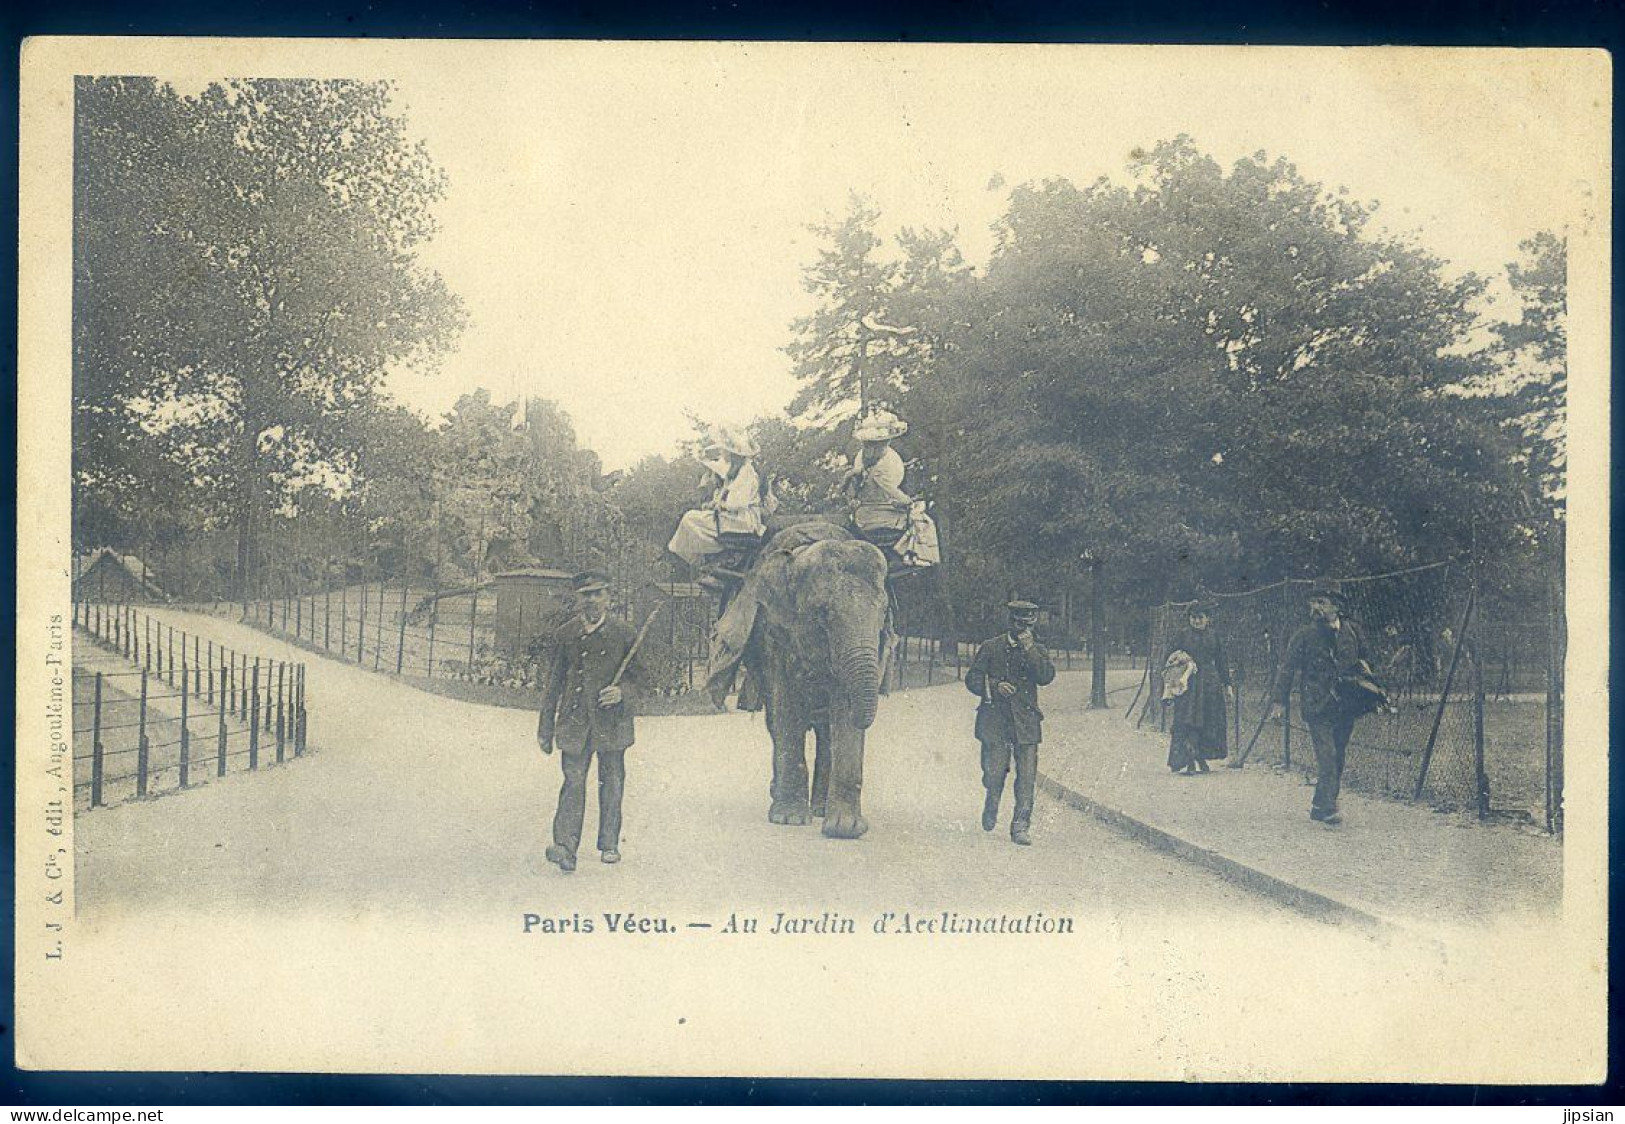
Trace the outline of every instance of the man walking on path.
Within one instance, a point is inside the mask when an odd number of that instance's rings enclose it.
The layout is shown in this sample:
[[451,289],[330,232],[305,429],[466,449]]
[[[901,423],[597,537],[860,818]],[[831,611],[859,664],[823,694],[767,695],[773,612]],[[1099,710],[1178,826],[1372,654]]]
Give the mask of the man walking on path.
[[1311,622],[1292,634],[1274,683],[1269,716],[1288,702],[1294,678],[1299,678],[1301,711],[1312,740],[1317,766],[1317,780],[1310,813],[1312,819],[1331,825],[1341,822],[1338,802],[1347,746],[1356,720],[1369,709],[1362,702],[1375,687],[1370,678],[1370,653],[1360,627],[1342,615],[1346,605],[1339,582],[1321,581],[1311,588],[1307,599]]
[[645,677],[634,652],[635,633],[626,623],[607,617],[609,577],[599,571],[586,571],[571,579],[578,611],[553,637],[552,654],[545,679],[537,738],[543,753],[551,754],[556,743],[561,752],[563,780],[553,825],[553,840],[545,856],[567,873],[573,871],[585,813],[587,775],[594,756],[598,758],[599,788],[598,848],[604,863],[618,863],[625,752],[634,742],[634,714]]
[[1034,640],[1033,629],[1037,619],[1037,606],[1029,601],[1009,601],[1010,626],[1007,632],[982,644],[965,676],[966,688],[980,697],[974,733],[981,745],[981,763],[986,793],[981,823],[984,831],[992,831],[997,823],[999,806],[1013,756],[1015,764],[1015,808],[1011,824],[1011,841],[1022,846],[1030,845],[1030,821],[1033,807],[1042,716],[1037,703],[1037,687],[1052,683],[1056,673],[1049,656]]

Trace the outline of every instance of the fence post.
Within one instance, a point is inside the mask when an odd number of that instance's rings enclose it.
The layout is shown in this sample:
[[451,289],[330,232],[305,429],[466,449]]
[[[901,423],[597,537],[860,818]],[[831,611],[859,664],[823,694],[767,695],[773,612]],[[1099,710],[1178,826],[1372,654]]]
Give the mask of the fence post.
[[270,734],[273,730],[274,714],[274,706],[272,692],[272,677],[271,661],[267,658],[265,662],[266,679],[264,695],[263,726],[264,733]]
[[1243,723],[1242,718],[1245,690],[1245,676],[1240,668],[1231,665],[1231,688],[1228,693],[1232,696],[1234,716],[1233,723],[1232,750],[1239,750]]
[[302,593],[295,601],[295,634],[296,638],[303,639],[303,607],[304,597]]
[[215,702],[215,689],[214,670],[216,665],[212,638],[207,645],[207,664],[209,668],[208,685],[207,689],[208,693],[207,699],[208,705],[213,706]]
[[[168,654],[167,655],[167,664],[168,676],[166,681],[171,688],[175,685],[174,680],[176,666],[174,652],[174,626],[169,624],[166,628]],[[182,644],[184,649],[184,634],[183,632]]]
[[[1143,724],[1152,707],[1152,700],[1158,689],[1156,680],[1152,672],[1152,655],[1155,646],[1156,618],[1158,610],[1153,607],[1148,614],[1147,645],[1147,653],[1144,683],[1146,690],[1145,703],[1135,722],[1135,729],[1139,729]],[[1134,703],[1129,709],[1132,714]],[[1136,700],[1140,697],[1137,692]]]
[[361,600],[358,627],[357,663],[361,664],[364,660],[364,647],[367,600],[367,586],[363,580],[361,591]]
[[189,696],[188,667],[183,659],[181,682],[180,712],[179,771],[179,788],[188,788],[190,756],[189,725]]
[[227,744],[228,740],[227,723],[227,684],[228,668],[223,664],[219,669],[221,680],[219,697],[222,703],[217,710],[218,717],[217,732],[217,776],[225,777],[227,765]]
[[385,619],[385,582],[381,579],[379,589],[379,603],[375,627],[376,634],[374,671],[381,670],[381,663],[383,636],[383,627]]
[[275,712],[276,761],[279,765],[285,761],[286,729],[286,673],[287,665],[285,661],[279,661],[277,667],[277,678]]
[[330,577],[324,589],[323,651],[331,651],[330,638],[331,610],[331,584]]
[[1451,660],[1441,692],[1431,729],[1425,746],[1419,771],[1413,793],[1413,800],[1421,800],[1442,720],[1464,647],[1468,641],[1469,630],[1476,602],[1476,585],[1469,589],[1469,595],[1452,652]]
[[302,756],[305,748],[306,741],[305,737],[306,723],[305,691],[306,665],[302,662],[297,669],[297,686],[295,716],[294,752],[296,757]]
[[426,672],[428,677],[432,679],[434,672],[434,652],[438,615],[439,591],[437,586],[434,592],[434,597],[431,603],[431,613],[429,625],[427,667]]
[[1490,812],[1490,792],[1485,763],[1485,696],[1481,662],[1474,653],[1468,657],[1472,659],[1474,694],[1474,742],[1477,808],[1478,819],[1486,819]]
[[193,635],[193,656],[192,665],[195,678],[194,682],[193,693],[201,697],[203,691],[202,678],[203,664],[201,660],[201,642],[199,636]]
[[1555,833],[1561,827],[1562,811],[1566,637],[1565,594],[1561,564],[1563,550],[1562,527],[1558,524],[1547,571],[1546,719],[1545,772],[1545,820],[1547,833]]
[[258,764],[259,734],[259,659],[255,658],[249,689],[253,710],[253,719],[249,724],[249,770],[257,770]]
[[147,793],[150,744],[147,729],[149,678],[144,672],[141,678],[138,729],[137,765],[137,798],[145,797]]
[[1291,743],[1292,715],[1291,698],[1289,694],[1282,707],[1283,747],[1283,770],[1291,770]]
[[239,655],[234,653],[232,672],[232,681],[234,692],[236,696],[236,707],[240,721],[246,722],[248,713],[247,672],[246,655]]
[[97,672],[95,678],[95,686],[93,720],[91,789],[90,806],[93,808],[102,805],[102,794],[104,763],[104,749],[101,736],[103,688],[103,672]]
[[475,634],[478,604],[478,586],[477,581],[473,588],[471,600],[469,634],[467,665],[469,678],[473,680],[474,674]]
[[406,635],[406,628],[409,584],[403,584],[401,602],[396,673],[398,675],[402,674],[404,663],[404,647]]

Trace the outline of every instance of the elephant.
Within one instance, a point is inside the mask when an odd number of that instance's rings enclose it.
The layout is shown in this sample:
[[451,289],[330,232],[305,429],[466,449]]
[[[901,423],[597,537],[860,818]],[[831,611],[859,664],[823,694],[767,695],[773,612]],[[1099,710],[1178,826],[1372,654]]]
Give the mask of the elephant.
[[[834,525],[821,523],[788,528],[769,542],[731,611],[753,616],[742,652],[743,662],[761,690],[773,751],[770,822],[801,826],[821,815],[825,837],[855,839],[867,832],[861,801],[866,731],[875,719],[888,634],[887,562],[881,550]],[[814,732],[815,750],[810,795],[806,758],[806,734]]]

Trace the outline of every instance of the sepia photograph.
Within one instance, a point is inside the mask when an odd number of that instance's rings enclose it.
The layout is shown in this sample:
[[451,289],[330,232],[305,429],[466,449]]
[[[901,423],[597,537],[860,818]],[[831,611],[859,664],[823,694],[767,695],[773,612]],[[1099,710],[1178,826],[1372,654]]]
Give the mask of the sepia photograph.
[[22,54],[16,1065],[53,1070],[1253,1081],[1600,1082],[1606,1074],[1611,60],[1600,50],[48,38]]

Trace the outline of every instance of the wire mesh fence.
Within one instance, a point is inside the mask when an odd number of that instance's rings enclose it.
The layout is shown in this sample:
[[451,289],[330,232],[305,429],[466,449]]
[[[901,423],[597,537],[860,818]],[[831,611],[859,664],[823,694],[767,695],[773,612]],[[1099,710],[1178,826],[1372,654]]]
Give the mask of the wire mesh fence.
[[[1367,794],[1425,802],[1438,809],[1523,819],[1556,831],[1561,829],[1561,664],[1553,637],[1561,628],[1561,611],[1544,597],[1519,601],[1481,596],[1469,565],[1443,562],[1388,574],[1342,579],[1346,615],[1360,627],[1372,652],[1373,671],[1389,697],[1389,706],[1358,720],[1349,743],[1343,783]],[[1291,698],[1273,723],[1263,722],[1278,669],[1293,631],[1307,624],[1306,599],[1311,581],[1285,581],[1247,592],[1209,595],[1215,629],[1225,647],[1236,685],[1231,721],[1233,752],[1253,761],[1312,773],[1314,758],[1308,729]],[[1173,637],[1186,620],[1191,602],[1169,602],[1151,613],[1149,688],[1129,715],[1138,725],[1166,726],[1161,668]]]
[[[533,687],[554,638],[571,614],[567,574],[531,571],[454,588],[426,588],[406,582],[353,583],[251,601],[244,608],[245,622],[366,668],[399,676],[455,680],[487,686],[521,689]],[[696,588],[683,583],[650,583],[646,588],[619,591],[614,611],[638,625],[654,617],[640,652],[657,692],[670,696],[702,684],[712,617],[711,602]]]
[[160,620],[128,604],[82,601],[74,604],[74,625],[82,646],[76,648],[73,672],[74,798],[79,810],[191,788],[212,778],[304,756],[308,748],[305,665],[241,653]]

